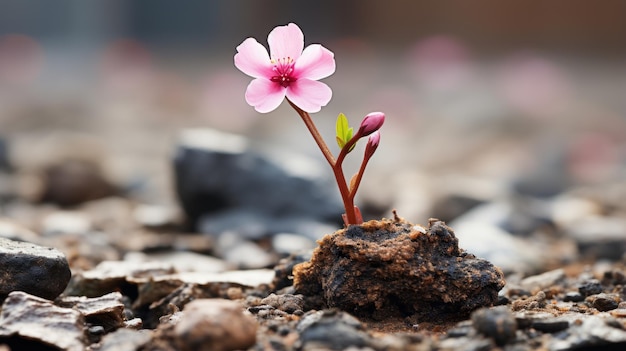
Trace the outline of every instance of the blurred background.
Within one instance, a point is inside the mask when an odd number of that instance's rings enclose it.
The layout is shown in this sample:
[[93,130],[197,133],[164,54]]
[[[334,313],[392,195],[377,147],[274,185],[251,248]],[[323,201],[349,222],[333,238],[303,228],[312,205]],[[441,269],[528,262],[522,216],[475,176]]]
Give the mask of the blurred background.
[[[240,134],[260,143],[299,152],[324,162],[297,115],[284,103],[278,110],[262,116],[244,102],[244,91],[250,79],[232,65],[236,46],[249,36],[266,45],[267,35],[273,27],[295,21],[305,33],[305,44],[320,43],[335,53],[337,72],[324,80],[334,91],[330,104],[314,117],[330,146],[334,146],[334,119],[342,111],[355,126],[370,111],[384,111],[387,116],[378,153],[370,163],[358,200],[373,212],[389,216],[389,208],[398,208],[403,216],[420,223],[432,216],[455,218],[449,207],[441,210],[431,198],[439,191],[458,193],[471,200],[497,196],[503,187],[538,196],[552,196],[573,186],[619,182],[625,178],[626,155],[626,2],[620,1],[460,1],[242,1],[138,1],[106,0],[0,1],[0,136],[6,157],[1,163],[26,174],[37,172],[53,160],[66,156],[96,158],[114,184],[142,184],[136,196],[150,203],[173,204],[170,163],[181,129],[210,128]],[[27,194],[35,192],[36,183],[25,177],[18,186]]]

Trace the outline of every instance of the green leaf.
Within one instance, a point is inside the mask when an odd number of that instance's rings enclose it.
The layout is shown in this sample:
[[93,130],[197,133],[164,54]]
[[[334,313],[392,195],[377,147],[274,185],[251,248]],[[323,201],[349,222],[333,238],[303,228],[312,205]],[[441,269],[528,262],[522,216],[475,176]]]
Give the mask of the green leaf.
[[338,116],[336,124],[336,139],[338,144],[340,148],[343,148],[346,144],[352,137],[353,133],[353,128],[350,127],[346,116],[342,112]]

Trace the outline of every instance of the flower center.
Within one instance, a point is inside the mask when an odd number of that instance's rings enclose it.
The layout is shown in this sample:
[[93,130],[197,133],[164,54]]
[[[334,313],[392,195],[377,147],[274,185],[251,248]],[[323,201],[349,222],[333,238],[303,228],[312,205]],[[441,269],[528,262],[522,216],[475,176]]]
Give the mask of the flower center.
[[271,81],[279,84],[284,87],[289,87],[290,83],[297,80],[297,78],[293,76],[294,67],[295,61],[291,57],[276,59],[271,59],[271,64],[273,65],[272,69],[275,74],[270,79]]

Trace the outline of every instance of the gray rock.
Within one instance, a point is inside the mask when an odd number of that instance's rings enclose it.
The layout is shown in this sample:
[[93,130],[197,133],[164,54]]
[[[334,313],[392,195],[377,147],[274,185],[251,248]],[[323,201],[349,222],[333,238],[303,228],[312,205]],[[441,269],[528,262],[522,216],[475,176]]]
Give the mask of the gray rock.
[[176,191],[181,204],[192,225],[197,226],[201,218],[215,222],[219,219],[219,213],[235,209],[247,210],[274,219],[283,219],[295,216],[340,223],[343,207],[328,174],[321,172],[323,166],[318,162],[309,161],[304,155],[281,154],[277,156],[276,152],[265,152],[252,148],[244,137],[211,130],[196,129],[183,132],[173,160],[174,164]]
[[3,270],[0,280],[0,300],[4,299],[11,291],[23,291],[44,298],[52,300],[61,294],[68,284],[71,277],[71,273],[67,259],[61,252],[53,248],[44,247],[29,243],[14,241],[0,237],[0,266]]
[[621,327],[621,323],[613,323],[616,319],[604,316],[597,316],[591,315],[582,319],[582,323],[573,323],[568,330],[567,334],[560,337],[552,339],[548,349],[553,350],[570,350],[579,348],[590,349],[598,348],[604,346],[606,347],[618,345],[609,345],[619,343],[622,347],[626,341],[626,331]]
[[20,291],[16,291],[9,294],[4,302],[0,316],[0,343],[6,338],[11,337],[11,349],[42,349],[46,346],[69,351],[81,351],[85,350],[84,320],[83,315],[75,309],[55,306],[52,302]]
[[273,293],[259,301],[263,304],[268,305],[285,312],[289,313],[293,313],[298,310],[302,311],[304,308],[304,298],[300,295],[287,294],[279,295]]
[[323,310],[304,316],[296,327],[300,334],[300,349],[305,350],[315,350],[319,349],[338,350],[343,350],[349,347],[363,348],[364,347],[372,346],[373,342],[371,337],[365,331],[365,329],[359,321],[348,313],[332,309],[334,310]]
[[511,342],[515,339],[517,328],[517,324],[514,316],[507,306],[499,306],[492,308],[482,308],[475,311],[471,314],[471,319],[477,331],[484,335],[493,339],[497,345],[501,346]]
[[505,273],[514,272],[530,273],[540,270],[553,255],[545,247],[516,236],[506,231],[495,223],[491,223],[492,212],[500,212],[497,203],[478,207],[452,221],[449,225],[454,228],[459,240],[460,246],[478,257],[486,259],[502,269]]
[[528,290],[532,293],[536,293],[539,289],[540,290],[546,289],[552,286],[565,279],[565,273],[563,269],[556,269],[551,271],[545,272],[541,274],[536,275],[525,278],[520,282],[521,287]]

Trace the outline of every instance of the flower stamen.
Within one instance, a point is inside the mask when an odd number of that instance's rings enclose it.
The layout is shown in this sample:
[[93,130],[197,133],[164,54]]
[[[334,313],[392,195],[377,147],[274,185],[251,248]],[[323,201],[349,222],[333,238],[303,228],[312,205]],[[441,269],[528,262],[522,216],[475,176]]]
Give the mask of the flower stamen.
[[271,81],[279,84],[283,87],[287,88],[290,84],[298,79],[293,76],[294,67],[295,61],[290,57],[276,59],[271,59],[272,69],[276,74],[270,78]]

